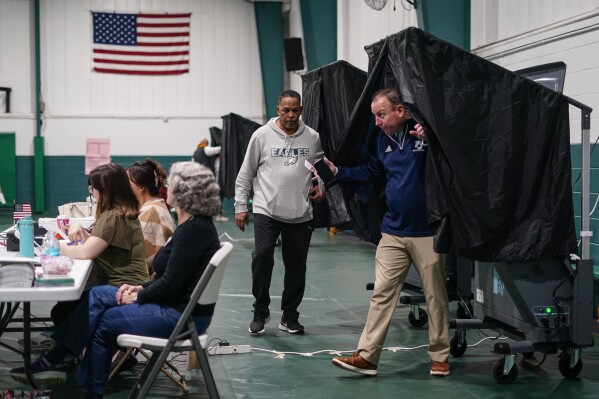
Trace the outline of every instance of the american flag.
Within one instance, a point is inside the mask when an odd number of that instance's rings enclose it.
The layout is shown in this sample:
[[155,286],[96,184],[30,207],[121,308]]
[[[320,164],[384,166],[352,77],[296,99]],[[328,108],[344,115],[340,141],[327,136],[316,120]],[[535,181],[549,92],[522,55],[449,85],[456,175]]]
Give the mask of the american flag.
[[27,216],[31,216],[32,215],[31,206],[30,204],[15,204],[14,207],[13,217],[13,221],[15,222]]
[[147,75],[171,75],[189,73],[190,22],[191,18],[191,13],[167,14],[149,14],[145,13],[135,14],[111,13],[92,12],[93,28],[93,71],[103,73]]

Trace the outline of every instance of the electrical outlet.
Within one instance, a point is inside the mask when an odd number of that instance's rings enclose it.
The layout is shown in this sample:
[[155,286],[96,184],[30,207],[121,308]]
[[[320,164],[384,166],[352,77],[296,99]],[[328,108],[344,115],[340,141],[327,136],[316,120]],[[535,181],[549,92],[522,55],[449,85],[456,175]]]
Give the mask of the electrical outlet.
[[250,345],[236,345],[220,346],[216,345],[218,346],[208,347],[208,355],[221,355],[234,354],[249,353],[252,349]]

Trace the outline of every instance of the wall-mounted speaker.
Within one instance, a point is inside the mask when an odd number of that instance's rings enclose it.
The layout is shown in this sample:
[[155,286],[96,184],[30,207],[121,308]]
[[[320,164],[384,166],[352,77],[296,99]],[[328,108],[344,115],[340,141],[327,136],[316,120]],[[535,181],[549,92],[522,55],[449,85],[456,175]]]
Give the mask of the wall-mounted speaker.
[[301,38],[285,38],[284,41],[284,51],[286,67],[287,71],[296,71],[304,69],[303,55]]

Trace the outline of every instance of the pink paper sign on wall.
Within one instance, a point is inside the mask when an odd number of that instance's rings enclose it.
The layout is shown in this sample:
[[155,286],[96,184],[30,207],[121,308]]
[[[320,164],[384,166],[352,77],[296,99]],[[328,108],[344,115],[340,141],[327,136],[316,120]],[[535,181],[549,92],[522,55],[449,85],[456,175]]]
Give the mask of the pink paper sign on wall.
[[110,139],[87,139],[86,146],[85,173],[87,175],[89,175],[90,171],[99,166],[107,164],[111,162],[110,151]]

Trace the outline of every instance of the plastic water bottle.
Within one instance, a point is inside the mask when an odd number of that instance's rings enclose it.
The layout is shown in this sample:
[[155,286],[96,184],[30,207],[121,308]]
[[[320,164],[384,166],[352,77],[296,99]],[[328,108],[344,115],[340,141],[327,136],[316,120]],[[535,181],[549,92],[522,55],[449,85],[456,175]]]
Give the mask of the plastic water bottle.
[[47,232],[44,239],[42,247],[43,247],[43,251],[44,255],[49,256],[60,256],[60,245],[59,241],[55,236],[53,232]]
[[20,242],[20,256],[23,257],[34,258],[34,223],[30,216],[26,216],[18,221],[17,226],[19,230],[20,236],[19,238]]

